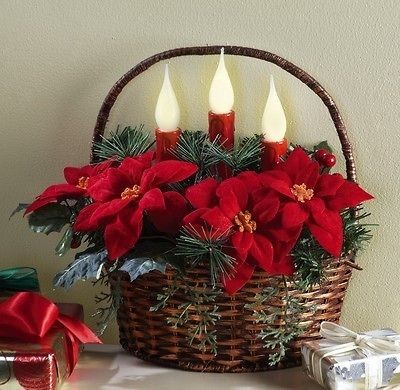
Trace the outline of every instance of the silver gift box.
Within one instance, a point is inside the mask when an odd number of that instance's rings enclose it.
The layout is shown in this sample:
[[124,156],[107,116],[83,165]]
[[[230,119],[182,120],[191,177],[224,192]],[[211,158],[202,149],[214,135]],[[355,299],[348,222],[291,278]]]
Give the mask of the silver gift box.
[[[320,363],[321,371],[321,383],[326,389],[339,390],[370,390],[387,387],[393,389],[400,389],[400,353],[392,353],[382,354],[369,351],[355,350],[323,357],[323,353],[324,349],[338,344],[324,339],[304,342],[301,348],[303,367],[306,372],[312,379],[316,380],[315,369]],[[391,329],[382,329],[364,333],[366,335],[376,337],[387,337],[392,340],[395,344],[400,345],[400,335]]]

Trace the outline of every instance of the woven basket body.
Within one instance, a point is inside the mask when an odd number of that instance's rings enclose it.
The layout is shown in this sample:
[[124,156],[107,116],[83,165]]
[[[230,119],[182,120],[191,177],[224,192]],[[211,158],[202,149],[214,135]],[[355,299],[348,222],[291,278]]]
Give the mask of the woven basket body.
[[[300,361],[300,345],[302,341],[319,337],[319,326],[322,321],[338,322],[345,293],[351,274],[351,257],[327,261],[326,278],[322,284],[310,291],[299,291],[291,280],[285,286],[281,278],[269,277],[265,272],[257,271],[243,289],[234,296],[229,296],[223,292],[215,298],[215,302],[204,303],[203,308],[211,311],[217,305],[220,319],[207,330],[216,334],[216,354],[207,349],[205,351],[198,348],[202,336],[193,339],[189,342],[195,327],[202,319],[192,307],[187,308],[187,321],[175,327],[168,325],[167,319],[180,314],[182,306],[190,300],[182,287],[165,304],[165,307],[155,311],[149,309],[158,303],[157,295],[163,292],[163,288],[173,285],[187,286],[193,291],[213,291],[210,281],[209,267],[200,265],[189,271],[182,281],[177,279],[173,269],[168,269],[164,275],[156,270],[141,276],[131,283],[128,274],[123,272],[110,273],[110,287],[117,290],[123,300],[118,313],[121,346],[129,352],[142,359],[169,366],[188,370],[210,372],[247,372],[289,367],[298,365]],[[253,310],[247,306],[255,302],[255,296],[267,287],[273,287],[279,289],[275,297],[262,304],[256,310],[269,313],[275,308],[284,307],[285,296],[289,295],[301,300],[310,310],[299,315],[298,321],[305,329],[304,333],[290,344],[284,360],[274,367],[268,365],[268,356],[275,350],[268,350],[259,336],[261,331],[267,326],[277,327],[286,325],[279,314],[271,325],[257,322]],[[246,56],[259,59],[273,63],[296,77],[318,95],[328,110],[339,137],[346,163],[347,179],[356,182],[356,171],[352,151],[344,124],[334,101],[326,91],[314,78],[292,63],[272,53],[245,47],[225,46],[225,54]],[[93,143],[100,141],[112,108],[120,92],[130,81],[156,63],[170,58],[187,55],[218,55],[222,46],[206,46],[175,49],[157,54],[141,62],[124,75],[112,88],[104,101],[99,113],[93,136]],[[91,161],[96,162],[92,147]],[[223,291],[222,286],[216,287]]]
[[[117,288],[122,297],[122,303],[118,312],[118,319],[121,346],[129,352],[142,359],[182,369],[209,372],[250,372],[295,366],[300,363],[300,345],[302,341],[319,337],[319,326],[322,321],[338,322],[344,296],[351,274],[351,268],[340,259],[329,262],[326,281],[319,287],[307,292],[300,292],[292,283],[288,283],[289,294],[299,299],[310,308],[309,312],[303,313],[298,318],[300,324],[307,330],[290,345],[285,358],[277,367],[270,367],[268,363],[268,355],[276,351],[266,349],[258,334],[269,324],[257,323],[252,311],[244,306],[255,302],[255,295],[267,287],[276,287],[280,290],[273,299],[257,307],[258,311],[270,312],[276,307],[283,306],[286,291],[279,278],[270,277],[264,272],[258,271],[240,292],[233,296],[221,293],[212,304],[204,303],[210,313],[217,304],[220,320],[207,331],[215,331],[217,338],[217,354],[201,351],[198,347],[201,338],[190,345],[189,340],[193,330],[202,319],[193,308],[189,308],[188,313],[189,320],[184,324],[176,327],[168,326],[166,319],[182,312],[179,306],[188,302],[188,296],[180,289],[168,301],[165,307],[153,312],[149,309],[158,303],[156,295],[162,292],[163,287],[177,283],[174,270],[169,269],[165,275],[155,270],[140,277],[132,283],[125,272],[113,273],[110,281],[112,288]],[[190,270],[181,282],[195,291],[211,290],[209,269],[205,266]],[[273,324],[277,327],[282,326],[282,321],[279,316]]]

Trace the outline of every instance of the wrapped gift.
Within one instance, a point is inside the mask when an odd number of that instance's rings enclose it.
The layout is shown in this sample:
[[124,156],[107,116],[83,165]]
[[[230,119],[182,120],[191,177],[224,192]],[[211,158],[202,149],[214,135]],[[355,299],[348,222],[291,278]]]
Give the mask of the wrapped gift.
[[36,270],[34,268],[24,267],[16,267],[12,268],[0,270],[0,300],[4,300],[4,298],[8,298],[17,292],[26,291],[38,292],[40,291],[38,278]]
[[358,334],[346,328],[330,322],[322,322],[320,332],[323,339],[310,341],[303,343],[301,350],[304,369],[310,377],[327,389],[344,390],[367,390],[378,389],[390,385],[398,385],[400,390],[400,335],[390,329],[384,329]]
[[20,292],[0,304],[0,385],[7,389],[13,388],[50,390],[55,389],[67,378],[74,368],[78,358],[80,345],[84,343],[100,343],[101,341],[78,319],[61,313],[57,305],[37,293]]

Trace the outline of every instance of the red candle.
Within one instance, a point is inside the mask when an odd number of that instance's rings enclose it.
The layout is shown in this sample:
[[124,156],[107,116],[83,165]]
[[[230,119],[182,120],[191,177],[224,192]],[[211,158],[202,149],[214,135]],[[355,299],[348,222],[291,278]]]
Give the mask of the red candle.
[[281,157],[286,154],[288,147],[288,143],[286,137],[282,140],[277,142],[273,142],[262,140],[263,149],[261,157],[261,167],[262,171],[269,170],[276,166],[281,161]]
[[264,137],[262,142],[263,148],[261,159],[261,167],[262,171],[271,169],[281,161],[281,157],[286,154],[288,147],[288,143],[285,137],[286,127],[286,119],[284,111],[275,88],[273,77],[271,75],[270,86],[270,92],[266,104],[262,120],[262,129]]
[[[235,113],[232,109],[234,101],[234,95],[232,85],[224,63],[224,51],[222,48],[219,63],[216,72],[212,81],[209,93],[209,98],[210,110],[208,115],[209,123],[209,135],[211,142],[218,138],[220,144],[224,149],[229,150],[233,149],[234,145],[234,125]],[[224,164],[220,164],[217,168],[217,172],[223,180],[231,175],[230,169]]]
[[163,84],[159,95],[155,111],[155,117],[158,127],[155,131],[156,145],[156,157],[157,161],[175,158],[172,152],[176,147],[181,131],[178,126],[180,118],[180,109],[173,89],[169,77],[168,65],[166,64]]
[[234,148],[234,127],[235,113],[236,112],[232,111],[226,114],[216,114],[210,110],[208,114],[209,126],[209,135],[211,142],[218,138],[220,143],[224,148],[228,150]]
[[155,132],[156,138],[156,157],[157,161],[161,161],[171,159],[177,159],[172,152],[176,147],[181,132],[180,128],[174,131],[168,132],[162,131],[157,128]]

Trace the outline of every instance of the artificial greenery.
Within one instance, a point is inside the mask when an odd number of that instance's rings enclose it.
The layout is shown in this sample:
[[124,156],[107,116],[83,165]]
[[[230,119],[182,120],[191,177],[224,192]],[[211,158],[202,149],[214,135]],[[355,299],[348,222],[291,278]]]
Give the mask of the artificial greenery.
[[191,131],[185,130],[180,135],[176,149],[171,152],[180,160],[193,163],[198,166],[198,171],[196,174],[194,182],[197,182],[214,174],[214,167],[221,161],[217,155],[214,155],[208,151],[218,140],[213,142],[209,141],[207,134],[202,131]]
[[[319,284],[324,280],[325,276],[326,261],[331,257],[317,242],[306,227],[291,253],[292,254],[296,270],[296,282],[301,289],[309,289]],[[345,256],[350,253],[355,254],[369,242],[372,237],[370,227],[375,225],[364,223],[364,219],[371,215],[363,212],[360,207],[354,217],[354,209],[345,210],[342,214],[344,234],[343,235],[343,246],[342,255]]]
[[216,231],[206,231],[204,227],[199,231],[192,227],[184,227],[181,231],[181,233],[177,239],[176,249],[175,251],[176,255],[184,257],[193,264],[196,264],[201,261],[206,261],[210,268],[211,283],[215,286],[222,276],[229,274],[235,264],[236,260],[231,256],[227,254],[227,245],[228,237],[227,232],[223,233]]
[[206,149],[206,153],[210,156],[214,157],[215,159],[228,165],[231,170],[233,175],[237,175],[241,172],[248,170],[252,170],[257,172],[260,170],[261,152],[263,147],[261,141],[263,136],[257,135],[245,138],[239,143],[238,147],[232,150],[226,150],[217,143],[210,143],[208,148]]
[[99,161],[108,160],[116,160],[121,161],[127,157],[134,157],[147,151],[154,143],[150,139],[150,133],[143,131],[144,126],[140,125],[139,127],[134,127],[126,126],[123,130],[118,126],[116,132],[110,132],[110,137],[102,137],[102,142],[96,142],[94,146],[94,154]]
[[[275,287],[266,287],[259,293],[255,295],[253,303],[245,305],[245,309],[252,311],[255,322],[265,324],[265,325],[258,335],[259,338],[263,340],[265,348],[273,351],[269,356],[269,365],[273,366],[277,364],[285,358],[287,348],[289,343],[304,332],[304,328],[299,324],[301,314],[314,309],[306,305],[297,298],[293,297],[289,292],[288,283],[285,276],[282,276],[281,287],[278,283]],[[277,303],[277,295],[282,287],[284,291],[284,295],[281,301]],[[262,307],[268,307],[268,311],[259,308]]]
[[[219,308],[216,302],[217,297],[222,294],[221,290],[216,288],[210,289],[208,285],[204,284],[197,286],[193,288],[187,285],[182,277],[177,275],[171,284],[163,288],[161,293],[157,294],[157,304],[151,307],[149,311],[157,311],[165,307],[170,299],[180,290],[182,296],[186,296],[188,300],[178,305],[176,314],[170,316],[166,318],[166,322],[173,328],[177,328],[184,325],[188,326],[188,335],[187,337],[189,345],[198,349],[203,352],[209,351],[215,355],[217,354],[217,335],[215,329],[212,329],[220,318]],[[192,317],[196,317],[196,321],[191,322]]]

